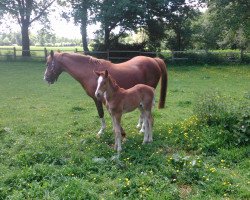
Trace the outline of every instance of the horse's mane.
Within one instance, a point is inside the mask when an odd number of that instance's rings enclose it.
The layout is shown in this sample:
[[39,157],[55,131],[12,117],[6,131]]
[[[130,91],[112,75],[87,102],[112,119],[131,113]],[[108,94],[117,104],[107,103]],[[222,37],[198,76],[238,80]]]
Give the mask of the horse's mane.
[[72,57],[74,57],[75,60],[81,60],[81,62],[84,61],[98,66],[99,65],[108,64],[106,63],[110,63],[112,62],[103,59],[99,59],[95,57],[88,55],[79,54],[75,53],[62,53],[62,56],[65,55]]

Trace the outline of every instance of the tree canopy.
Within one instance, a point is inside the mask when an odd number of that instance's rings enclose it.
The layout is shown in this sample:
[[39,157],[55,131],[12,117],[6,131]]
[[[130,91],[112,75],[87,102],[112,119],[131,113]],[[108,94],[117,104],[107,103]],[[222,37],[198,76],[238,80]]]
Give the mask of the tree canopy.
[[[248,0],[92,0],[72,0],[68,1],[64,0],[57,0],[60,5],[66,7],[72,7],[71,11],[67,13],[67,17],[73,17],[76,24],[80,25],[80,31],[82,35],[82,42],[84,50],[88,51],[88,42],[87,29],[89,24],[96,23],[100,23],[100,29],[96,31],[97,43],[100,49],[107,49],[120,46],[117,43],[128,41],[123,37],[128,37],[128,33],[137,33],[143,31],[147,36],[140,44],[136,44],[138,48],[146,48],[150,50],[170,49],[173,50],[183,50],[191,48],[204,49],[231,48],[245,49],[249,48],[250,24],[249,14],[250,4]],[[0,0],[0,17],[7,13],[13,17],[20,25],[22,38],[21,37],[22,45],[24,50],[23,55],[29,55],[29,47],[30,43],[29,34],[29,27],[35,21],[43,21],[45,25],[48,24],[47,14],[52,11],[48,10],[55,0]],[[40,38],[39,42],[44,44],[56,39],[48,28],[40,30]],[[200,11],[201,2],[207,6],[205,13]],[[3,37],[5,43],[9,43],[13,40],[5,37]]]
[[55,1],[56,0],[49,0],[51,1],[43,0],[25,0],[27,1],[21,0],[1,0],[0,5],[0,12],[3,16],[6,13],[10,14],[13,18],[17,21],[21,28],[22,40],[23,56],[30,56],[30,50],[29,27],[34,21],[41,20],[45,21],[48,9]]

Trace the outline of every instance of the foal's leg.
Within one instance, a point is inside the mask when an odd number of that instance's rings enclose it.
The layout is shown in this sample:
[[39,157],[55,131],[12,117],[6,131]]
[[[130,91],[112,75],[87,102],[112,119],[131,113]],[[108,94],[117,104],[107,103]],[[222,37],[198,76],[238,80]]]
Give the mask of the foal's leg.
[[122,150],[121,145],[121,131],[122,129],[120,124],[121,120],[121,114],[115,114],[113,117],[112,115],[114,124],[115,138],[115,144],[114,149],[118,151],[116,152],[120,152]]
[[[123,126],[120,126],[121,128],[120,132],[121,131],[122,140],[125,141],[126,141],[126,134],[123,128],[121,127]],[[111,113],[109,113],[112,119],[113,128],[113,132],[115,132],[115,127],[114,118]]]
[[147,117],[145,111],[143,113],[143,121],[144,131],[144,135],[143,144],[147,143],[148,141],[148,136],[149,138],[148,133],[149,133],[148,126],[148,122]]
[[103,106],[102,102],[97,100],[94,100],[95,102],[99,117],[100,117],[101,123],[101,128],[98,133],[99,136],[103,134],[104,130],[106,129],[106,125],[104,117],[104,113]]
[[148,138],[148,142],[152,142],[153,140],[152,132],[152,128],[153,120],[151,111],[148,111],[148,119],[149,131]]
[[154,141],[153,140],[152,133],[152,120],[153,122],[152,118],[151,111],[145,111],[144,117],[145,129],[143,144],[150,142]]
[[143,121],[143,110],[144,112],[143,106],[141,103],[140,106],[138,108],[140,111],[141,112],[138,123],[136,127],[139,128],[141,128],[139,132],[142,133],[146,132],[145,131],[145,127]]
[[141,128],[143,122],[143,118],[141,113],[139,119],[137,126],[135,127],[139,129],[140,128]]

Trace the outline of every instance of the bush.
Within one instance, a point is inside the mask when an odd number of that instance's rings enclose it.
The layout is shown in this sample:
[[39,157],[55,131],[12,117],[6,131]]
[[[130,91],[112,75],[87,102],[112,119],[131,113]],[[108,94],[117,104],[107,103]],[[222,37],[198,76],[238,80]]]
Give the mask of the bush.
[[[136,51],[141,50],[145,48],[146,43],[139,43],[129,44],[125,44],[117,42],[111,42],[110,46],[110,50],[118,50],[123,51],[121,50],[128,51]],[[100,42],[99,40],[95,40],[91,45],[91,47],[93,50],[94,51],[106,51],[105,44]]]
[[181,64],[216,64],[221,63],[225,64],[232,63],[249,63],[250,61],[250,57],[249,53],[246,52],[241,56],[239,52],[235,52],[230,53],[230,50],[220,51],[206,51],[198,50],[196,51],[195,51],[175,52],[174,56],[175,58],[179,58],[179,60],[177,59],[173,61],[172,59],[172,55],[166,55],[165,58],[168,63],[170,62]]
[[250,131],[249,129],[250,127],[250,107],[248,103],[243,104],[243,106],[239,107],[235,107],[231,101],[227,98],[223,96],[217,92],[212,93],[210,92],[201,97],[194,108],[194,112],[202,123],[211,126],[217,126],[222,129],[224,134],[221,134],[225,142],[232,144],[239,145],[249,144]]
[[[201,121],[209,125],[216,125],[223,124],[225,119],[226,120],[230,120],[228,119],[232,116],[230,112],[228,100],[218,92],[209,92],[199,98],[194,108],[194,112]],[[231,120],[233,120],[233,119],[229,119]]]

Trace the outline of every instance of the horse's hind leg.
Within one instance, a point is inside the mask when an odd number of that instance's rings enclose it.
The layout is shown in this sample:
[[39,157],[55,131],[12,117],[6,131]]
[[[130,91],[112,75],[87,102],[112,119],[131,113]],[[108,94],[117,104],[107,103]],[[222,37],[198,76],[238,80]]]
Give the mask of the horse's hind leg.
[[148,119],[149,131],[148,138],[148,142],[152,142],[153,141],[153,137],[152,133],[153,135],[152,130],[153,118],[152,117],[151,110],[149,113]]
[[145,129],[144,131],[144,135],[143,144],[147,143],[148,142],[149,134],[148,119],[146,118],[148,118],[145,111],[144,113],[143,111],[143,125]]
[[137,126],[135,127],[139,129],[140,128],[141,128],[143,122],[143,118],[141,113],[139,119]]
[[143,117],[144,113],[143,115],[144,109],[142,104],[139,104],[141,105],[137,108],[139,109],[141,114],[140,115],[138,123],[136,127],[139,128],[141,128],[139,132],[142,133],[146,132],[145,131],[145,127],[143,121],[144,115]]
[[143,143],[148,143],[153,141],[152,132],[152,118],[151,111],[145,111],[144,122],[145,126],[145,130]]

